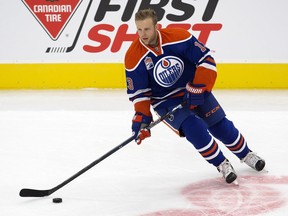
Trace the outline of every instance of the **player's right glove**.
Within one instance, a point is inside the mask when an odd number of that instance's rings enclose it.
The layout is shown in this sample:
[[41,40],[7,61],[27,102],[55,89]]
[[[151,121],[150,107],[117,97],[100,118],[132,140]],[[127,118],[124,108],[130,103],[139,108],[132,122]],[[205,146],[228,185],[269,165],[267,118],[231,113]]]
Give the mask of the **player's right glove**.
[[186,101],[186,103],[189,108],[189,109],[193,109],[199,105],[203,104],[204,102],[204,93],[206,90],[206,85],[202,84],[193,84],[191,81],[186,84],[186,89],[184,97],[184,101]]
[[146,138],[151,136],[150,130],[144,128],[151,124],[152,118],[152,116],[147,116],[141,113],[138,112],[137,111],[133,117],[132,122],[132,133],[134,137],[136,142],[138,145],[142,143],[140,142]]

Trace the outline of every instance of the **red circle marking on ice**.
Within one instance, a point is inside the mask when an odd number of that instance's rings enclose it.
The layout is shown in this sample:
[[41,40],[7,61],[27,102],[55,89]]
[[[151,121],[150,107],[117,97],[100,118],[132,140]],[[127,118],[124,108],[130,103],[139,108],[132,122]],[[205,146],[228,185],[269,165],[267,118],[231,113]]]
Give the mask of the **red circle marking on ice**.
[[173,209],[150,213],[144,216],[183,216],[218,215],[229,215],[233,216],[242,215],[258,215],[265,212],[271,212],[276,209],[279,208],[285,204],[286,200],[282,193],[273,187],[273,185],[288,184],[288,177],[286,176],[277,177],[271,176],[244,176],[239,178],[238,176],[239,186],[233,185],[227,185],[222,178],[210,179],[188,185],[182,190],[182,194],[193,204],[194,208],[192,209]]

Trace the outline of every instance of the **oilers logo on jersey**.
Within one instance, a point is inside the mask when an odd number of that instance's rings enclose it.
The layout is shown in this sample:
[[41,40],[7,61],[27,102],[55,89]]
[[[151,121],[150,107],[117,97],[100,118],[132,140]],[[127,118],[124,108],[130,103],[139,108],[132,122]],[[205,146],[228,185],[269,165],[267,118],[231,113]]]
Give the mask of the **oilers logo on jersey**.
[[158,44],[159,52],[155,52],[155,47],[146,46],[138,37],[130,46],[125,56],[125,69],[127,81],[127,91],[129,98],[134,104],[136,112],[149,113],[149,104],[155,109],[171,105],[182,101],[187,82],[192,81],[198,84],[203,84],[207,86],[207,91],[211,91],[217,75],[216,70],[216,64],[213,58],[210,54],[210,50],[206,47],[187,31],[179,28],[171,29],[167,28],[158,30]]
[[184,65],[183,61],[179,58],[174,56],[166,56],[162,58],[155,64],[153,75],[155,80],[160,86],[165,87],[169,87],[176,83],[183,73],[184,69]]

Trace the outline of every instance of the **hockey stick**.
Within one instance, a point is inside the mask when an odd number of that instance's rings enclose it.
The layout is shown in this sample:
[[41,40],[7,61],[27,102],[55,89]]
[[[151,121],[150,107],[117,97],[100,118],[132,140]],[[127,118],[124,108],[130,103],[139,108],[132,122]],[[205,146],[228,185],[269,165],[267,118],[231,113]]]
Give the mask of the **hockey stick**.
[[[106,153],[102,156],[72,176],[60,184],[50,189],[46,190],[29,189],[25,188],[20,191],[19,195],[22,197],[42,197],[51,195],[53,193],[84,173],[102,161],[106,158],[122,148],[135,139],[134,136],[132,136],[126,140]],[[184,106],[184,103],[177,105],[173,110],[172,110],[164,115],[153,122],[147,127],[145,128],[149,129],[153,128],[155,126]]]

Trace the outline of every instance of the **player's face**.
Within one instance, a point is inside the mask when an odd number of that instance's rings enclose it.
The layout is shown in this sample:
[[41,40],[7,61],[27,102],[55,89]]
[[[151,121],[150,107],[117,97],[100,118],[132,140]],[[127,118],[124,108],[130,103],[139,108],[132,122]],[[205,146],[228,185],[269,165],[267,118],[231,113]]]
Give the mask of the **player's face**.
[[146,18],[148,19],[141,20],[137,20],[136,23],[137,31],[140,38],[142,42],[146,45],[151,45],[156,44],[157,36],[157,27],[158,26],[154,25],[152,18]]

